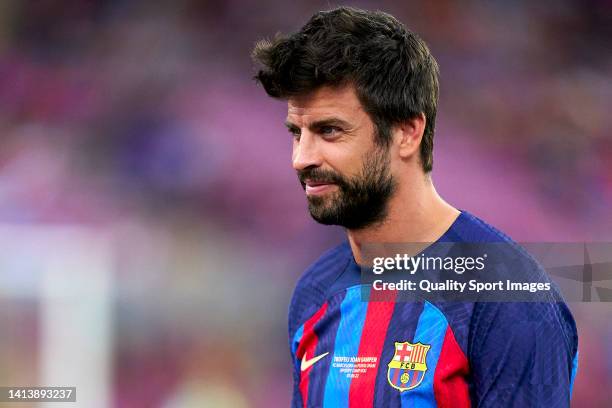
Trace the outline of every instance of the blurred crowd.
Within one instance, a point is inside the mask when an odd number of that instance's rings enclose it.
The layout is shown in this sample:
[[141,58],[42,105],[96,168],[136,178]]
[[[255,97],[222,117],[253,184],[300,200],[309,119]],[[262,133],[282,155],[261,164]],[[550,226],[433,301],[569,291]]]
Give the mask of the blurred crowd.
[[[317,226],[306,213],[303,192],[290,166],[290,139],[283,125],[286,106],[267,97],[254,81],[250,50],[257,39],[297,30],[313,12],[331,7],[328,2],[174,0],[161,2],[137,0],[0,1],[0,223],[36,226],[79,225],[111,235],[115,250],[112,333],[112,405],[119,407],[271,407],[288,405],[291,384],[286,334],[286,310],[293,285],[302,270],[323,250],[342,239],[342,230]],[[390,12],[427,41],[442,70],[433,177],[442,196],[524,241],[612,241],[612,117],[607,111],[612,106],[611,5],[609,1],[421,1],[358,1],[350,5]],[[604,407],[612,380],[612,327],[607,304],[574,304],[581,337],[581,364],[575,392],[575,406]],[[9,294],[0,290],[1,320],[15,330],[0,332],[0,360],[23,357],[24,364],[0,365],[0,383],[34,377],[35,364],[36,299],[11,301]],[[11,280],[16,270],[2,269],[3,280]]]

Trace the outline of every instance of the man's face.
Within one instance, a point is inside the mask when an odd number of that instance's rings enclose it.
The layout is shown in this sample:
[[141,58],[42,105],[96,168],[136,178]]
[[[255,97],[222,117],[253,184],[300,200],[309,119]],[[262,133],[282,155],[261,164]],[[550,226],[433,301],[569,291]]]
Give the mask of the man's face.
[[293,166],[306,193],[310,212],[314,219],[323,224],[344,226],[349,229],[360,229],[383,220],[386,214],[387,204],[395,189],[395,182],[389,171],[389,153],[387,148],[378,145],[375,141],[375,125],[363,109],[352,85],[339,88],[323,87],[309,94],[290,98],[288,102],[288,114],[286,124],[293,137]]

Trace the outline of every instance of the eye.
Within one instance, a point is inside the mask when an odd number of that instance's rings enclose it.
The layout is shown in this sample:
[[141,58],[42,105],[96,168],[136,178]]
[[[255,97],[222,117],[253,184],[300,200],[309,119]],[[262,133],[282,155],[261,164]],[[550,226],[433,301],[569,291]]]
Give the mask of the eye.
[[290,127],[292,128],[288,128],[288,131],[293,137],[294,138],[299,140],[301,134],[301,130],[299,128],[295,127]]
[[323,126],[319,128],[319,133],[324,136],[327,137],[333,137],[337,135],[337,133],[341,132],[341,129],[335,126]]

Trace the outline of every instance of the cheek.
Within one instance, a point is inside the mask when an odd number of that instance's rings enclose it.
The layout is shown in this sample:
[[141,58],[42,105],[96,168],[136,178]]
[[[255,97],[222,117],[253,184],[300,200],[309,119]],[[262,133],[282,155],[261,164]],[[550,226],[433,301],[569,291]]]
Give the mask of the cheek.
[[372,151],[361,145],[347,144],[334,151],[334,155],[336,162],[348,171],[354,174],[360,171],[363,166],[364,161],[371,159]]
[[330,168],[346,177],[354,177],[360,174],[363,164],[363,156],[354,152],[350,153],[346,151],[342,151],[337,154],[330,154],[328,157],[328,165]]

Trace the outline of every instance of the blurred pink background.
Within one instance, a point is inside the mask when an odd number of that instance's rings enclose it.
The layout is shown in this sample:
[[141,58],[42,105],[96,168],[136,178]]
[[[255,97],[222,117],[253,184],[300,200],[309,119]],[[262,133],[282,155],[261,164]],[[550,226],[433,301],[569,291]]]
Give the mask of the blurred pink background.
[[[77,385],[78,406],[149,407],[288,407],[291,383],[285,320],[291,291],[301,271],[325,249],[344,239],[342,229],[318,226],[307,214],[303,192],[290,165],[290,137],[284,128],[285,104],[269,99],[255,83],[249,53],[256,39],[297,30],[314,12],[337,4],[324,1],[132,1],[122,0],[0,1],[0,385]],[[392,13],[427,41],[441,68],[441,91],[435,140],[433,177],[439,192],[454,205],[478,215],[520,241],[612,241],[612,59],[609,51],[612,8],[609,1],[447,1],[366,1],[342,3]],[[580,362],[572,406],[603,407],[612,400],[612,304],[571,304],[580,333]]]

